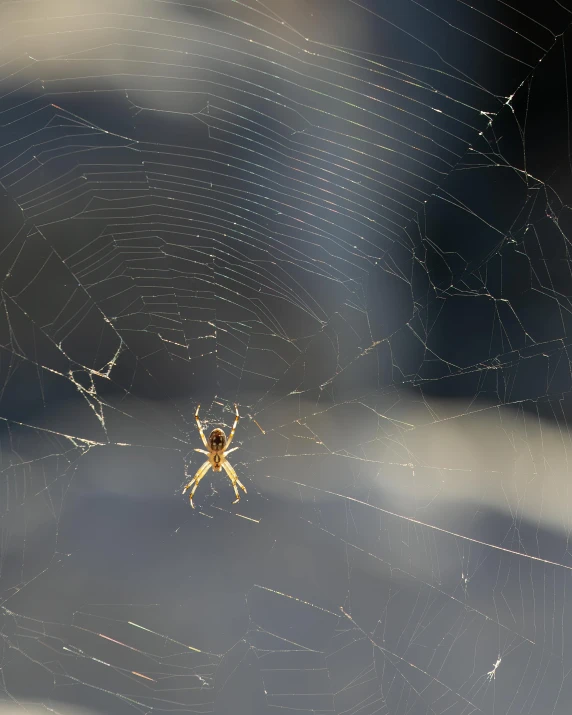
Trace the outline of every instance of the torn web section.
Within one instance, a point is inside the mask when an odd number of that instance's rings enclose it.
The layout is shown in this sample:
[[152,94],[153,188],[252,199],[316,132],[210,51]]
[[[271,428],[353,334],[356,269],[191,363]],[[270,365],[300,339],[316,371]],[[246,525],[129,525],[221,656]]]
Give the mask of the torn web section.
[[[35,670],[35,678],[26,683],[25,698],[31,702],[44,700],[46,690],[65,712],[83,712],[87,694],[89,705],[96,712],[109,710],[109,701],[118,710],[142,712],[157,706],[156,690],[179,691],[179,706],[188,706],[208,712],[213,710],[213,683],[222,659],[221,655],[203,651],[189,644],[150,629],[156,618],[153,607],[132,605],[126,607],[86,604],[74,612],[71,623],[35,619],[4,608],[5,642],[16,655],[6,667],[6,689],[16,696],[18,669],[31,659],[42,663],[47,653],[57,653],[60,657]],[[164,701],[163,706],[168,708],[173,698]]]
[[[169,423],[163,411],[159,426],[148,430],[145,420],[157,415],[160,407],[148,412],[118,383],[127,374],[129,390],[139,392],[140,369],[146,379],[152,378],[127,349],[85,289],[70,278],[70,269],[39,232],[18,232],[1,255],[12,268],[3,286],[2,325],[2,403],[10,416],[1,422],[3,522],[7,537],[2,547],[3,619],[3,647],[10,656],[3,665],[5,696],[11,700],[65,701],[109,710],[109,702],[143,710],[152,704],[150,694],[159,682],[184,689],[183,703],[211,709],[214,673],[221,658],[179,641],[168,648],[161,632],[161,608],[152,615],[146,607],[137,619],[134,592],[123,614],[114,607],[90,607],[91,602],[122,601],[120,592],[111,597],[107,587],[119,588],[133,565],[130,539],[135,534],[128,507],[149,492],[164,493],[165,482],[157,492],[147,474],[156,449],[176,456],[158,461],[152,479],[173,467],[182,474],[180,445],[186,429]],[[38,279],[38,268],[49,262],[53,286]],[[43,290],[42,305],[33,306],[33,292]],[[78,517],[84,525],[70,541]],[[76,343],[68,338],[69,334],[83,337]],[[144,629],[135,630],[139,620],[145,620]],[[123,561],[125,546],[132,560]],[[41,585],[41,598],[32,584]]]
[[[282,534],[272,552],[266,575],[278,593],[271,599],[288,598],[304,589],[306,617],[311,620],[315,608],[343,602],[344,613],[330,643],[326,660],[337,707],[379,707],[412,708],[424,713],[479,708],[492,701],[506,710],[515,699],[524,708],[539,697],[552,708],[563,677],[561,662],[568,657],[569,613],[566,596],[571,570],[564,540],[538,526],[538,518],[549,507],[551,471],[539,482],[532,465],[523,470],[535,423],[532,418],[526,441],[512,432],[509,411],[502,423],[493,427],[486,418],[456,417],[452,431],[444,409],[432,402],[425,431],[419,414],[414,421],[420,431],[386,430],[384,460],[364,460],[358,472],[356,458],[346,459],[338,435],[339,452],[329,457],[291,454],[298,435],[293,429],[288,449],[289,460],[312,472],[312,484],[302,483],[281,467],[280,460],[272,461],[268,491],[279,477],[285,501],[300,498],[300,524],[295,532],[280,529],[280,515],[274,517],[273,534]],[[298,665],[308,679],[306,692],[316,694],[319,682],[315,661],[307,667],[301,654]],[[554,451],[535,443],[534,460],[548,459],[552,468],[556,467]],[[323,437],[335,433],[316,417],[308,421]],[[264,608],[251,609],[252,624],[265,627]],[[476,459],[484,440],[492,457],[492,466]],[[513,441],[520,444],[516,480],[511,459]],[[288,638],[276,618],[272,635]],[[508,498],[506,518],[501,519],[497,509]],[[288,676],[286,672],[273,674],[283,688]],[[514,689],[514,682],[524,678],[531,687]],[[546,691],[537,676],[556,686]],[[292,664],[300,650],[293,648],[288,658]],[[340,462],[348,464],[343,484]],[[532,550],[535,536],[541,540],[537,550]],[[356,411],[353,428],[360,434]],[[462,438],[465,428],[473,439]],[[281,692],[276,681],[272,693]],[[555,618],[546,620],[547,609]]]

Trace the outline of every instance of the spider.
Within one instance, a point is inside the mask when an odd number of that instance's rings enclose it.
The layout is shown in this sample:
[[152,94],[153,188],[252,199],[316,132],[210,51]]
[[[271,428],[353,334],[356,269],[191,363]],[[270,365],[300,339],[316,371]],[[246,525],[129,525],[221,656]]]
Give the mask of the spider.
[[225,432],[218,428],[214,429],[207,440],[198,416],[200,405],[197,406],[195,417],[199,433],[206,450],[198,448],[193,450],[207,455],[208,459],[198,470],[183,490],[183,494],[192,486],[190,494],[190,504],[194,510],[193,496],[201,480],[212,466],[214,472],[219,472],[224,469],[233,486],[237,498],[232,504],[239,502],[240,498],[237,485],[246,493],[246,489],[239,479],[234,469],[227,460],[227,455],[240,447],[228,448],[233,439],[239,416],[237,405],[235,404],[236,417],[227,442]]

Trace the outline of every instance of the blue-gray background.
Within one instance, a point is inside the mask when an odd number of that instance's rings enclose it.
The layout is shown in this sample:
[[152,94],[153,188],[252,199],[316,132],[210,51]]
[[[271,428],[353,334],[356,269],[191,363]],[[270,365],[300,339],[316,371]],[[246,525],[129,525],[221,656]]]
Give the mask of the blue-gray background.
[[[0,3],[0,482],[1,712],[190,713],[500,714],[569,712],[572,699],[570,585],[569,351],[571,276],[570,10],[566,3],[549,0],[531,11],[499,1],[301,0],[164,2],[137,0]],[[207,429],[232,424],[234,402],[242,413],[231,460],[249,493],[235,506],[227,477],[209,473],[196,492],[194,512],[180,489],[201,464],[193,415],[198,403]]]

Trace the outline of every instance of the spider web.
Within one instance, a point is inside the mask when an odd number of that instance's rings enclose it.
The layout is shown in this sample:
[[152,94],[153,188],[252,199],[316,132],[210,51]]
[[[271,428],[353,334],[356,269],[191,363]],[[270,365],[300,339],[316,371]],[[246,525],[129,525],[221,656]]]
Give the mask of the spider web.
[[[570,592],[570,301],[570,7],[548,0],[531,16],[505,2],[329,0],[164,2],[157,0],[1,3],[0,179],[2,190],[0,373],[1,575],[0,701],[4,712],[362,714],[566,713],[572,700]],[[231,427],[236,402],[241,415],[230,460],[248,491],[237,505],[228,478],[208,472],[196,493],[194,512],[180,490],[203,462],[193,415],[199,402],[206,430]]]

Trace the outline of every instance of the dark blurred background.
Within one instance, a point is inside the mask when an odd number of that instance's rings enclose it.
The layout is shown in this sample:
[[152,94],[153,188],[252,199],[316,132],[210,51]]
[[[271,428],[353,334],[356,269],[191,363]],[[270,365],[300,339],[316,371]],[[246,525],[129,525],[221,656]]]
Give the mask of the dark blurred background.
[[[356,714],[568,713],[571,701],[570,532],[570,215],[572,168],[570,136],[570,4],[550,0],[531,10],[506,2],[330,0],[46,2],[0,2],[0,479],[1,712],[109,713],[349,713]],[[180,491],[202,463],[194,414],[199,403],[206,430],[232,425],[236,402],[241,415],[230,460],[249,493],[236,505],[227,477],[209,472],[195,493],[195,511]]]

